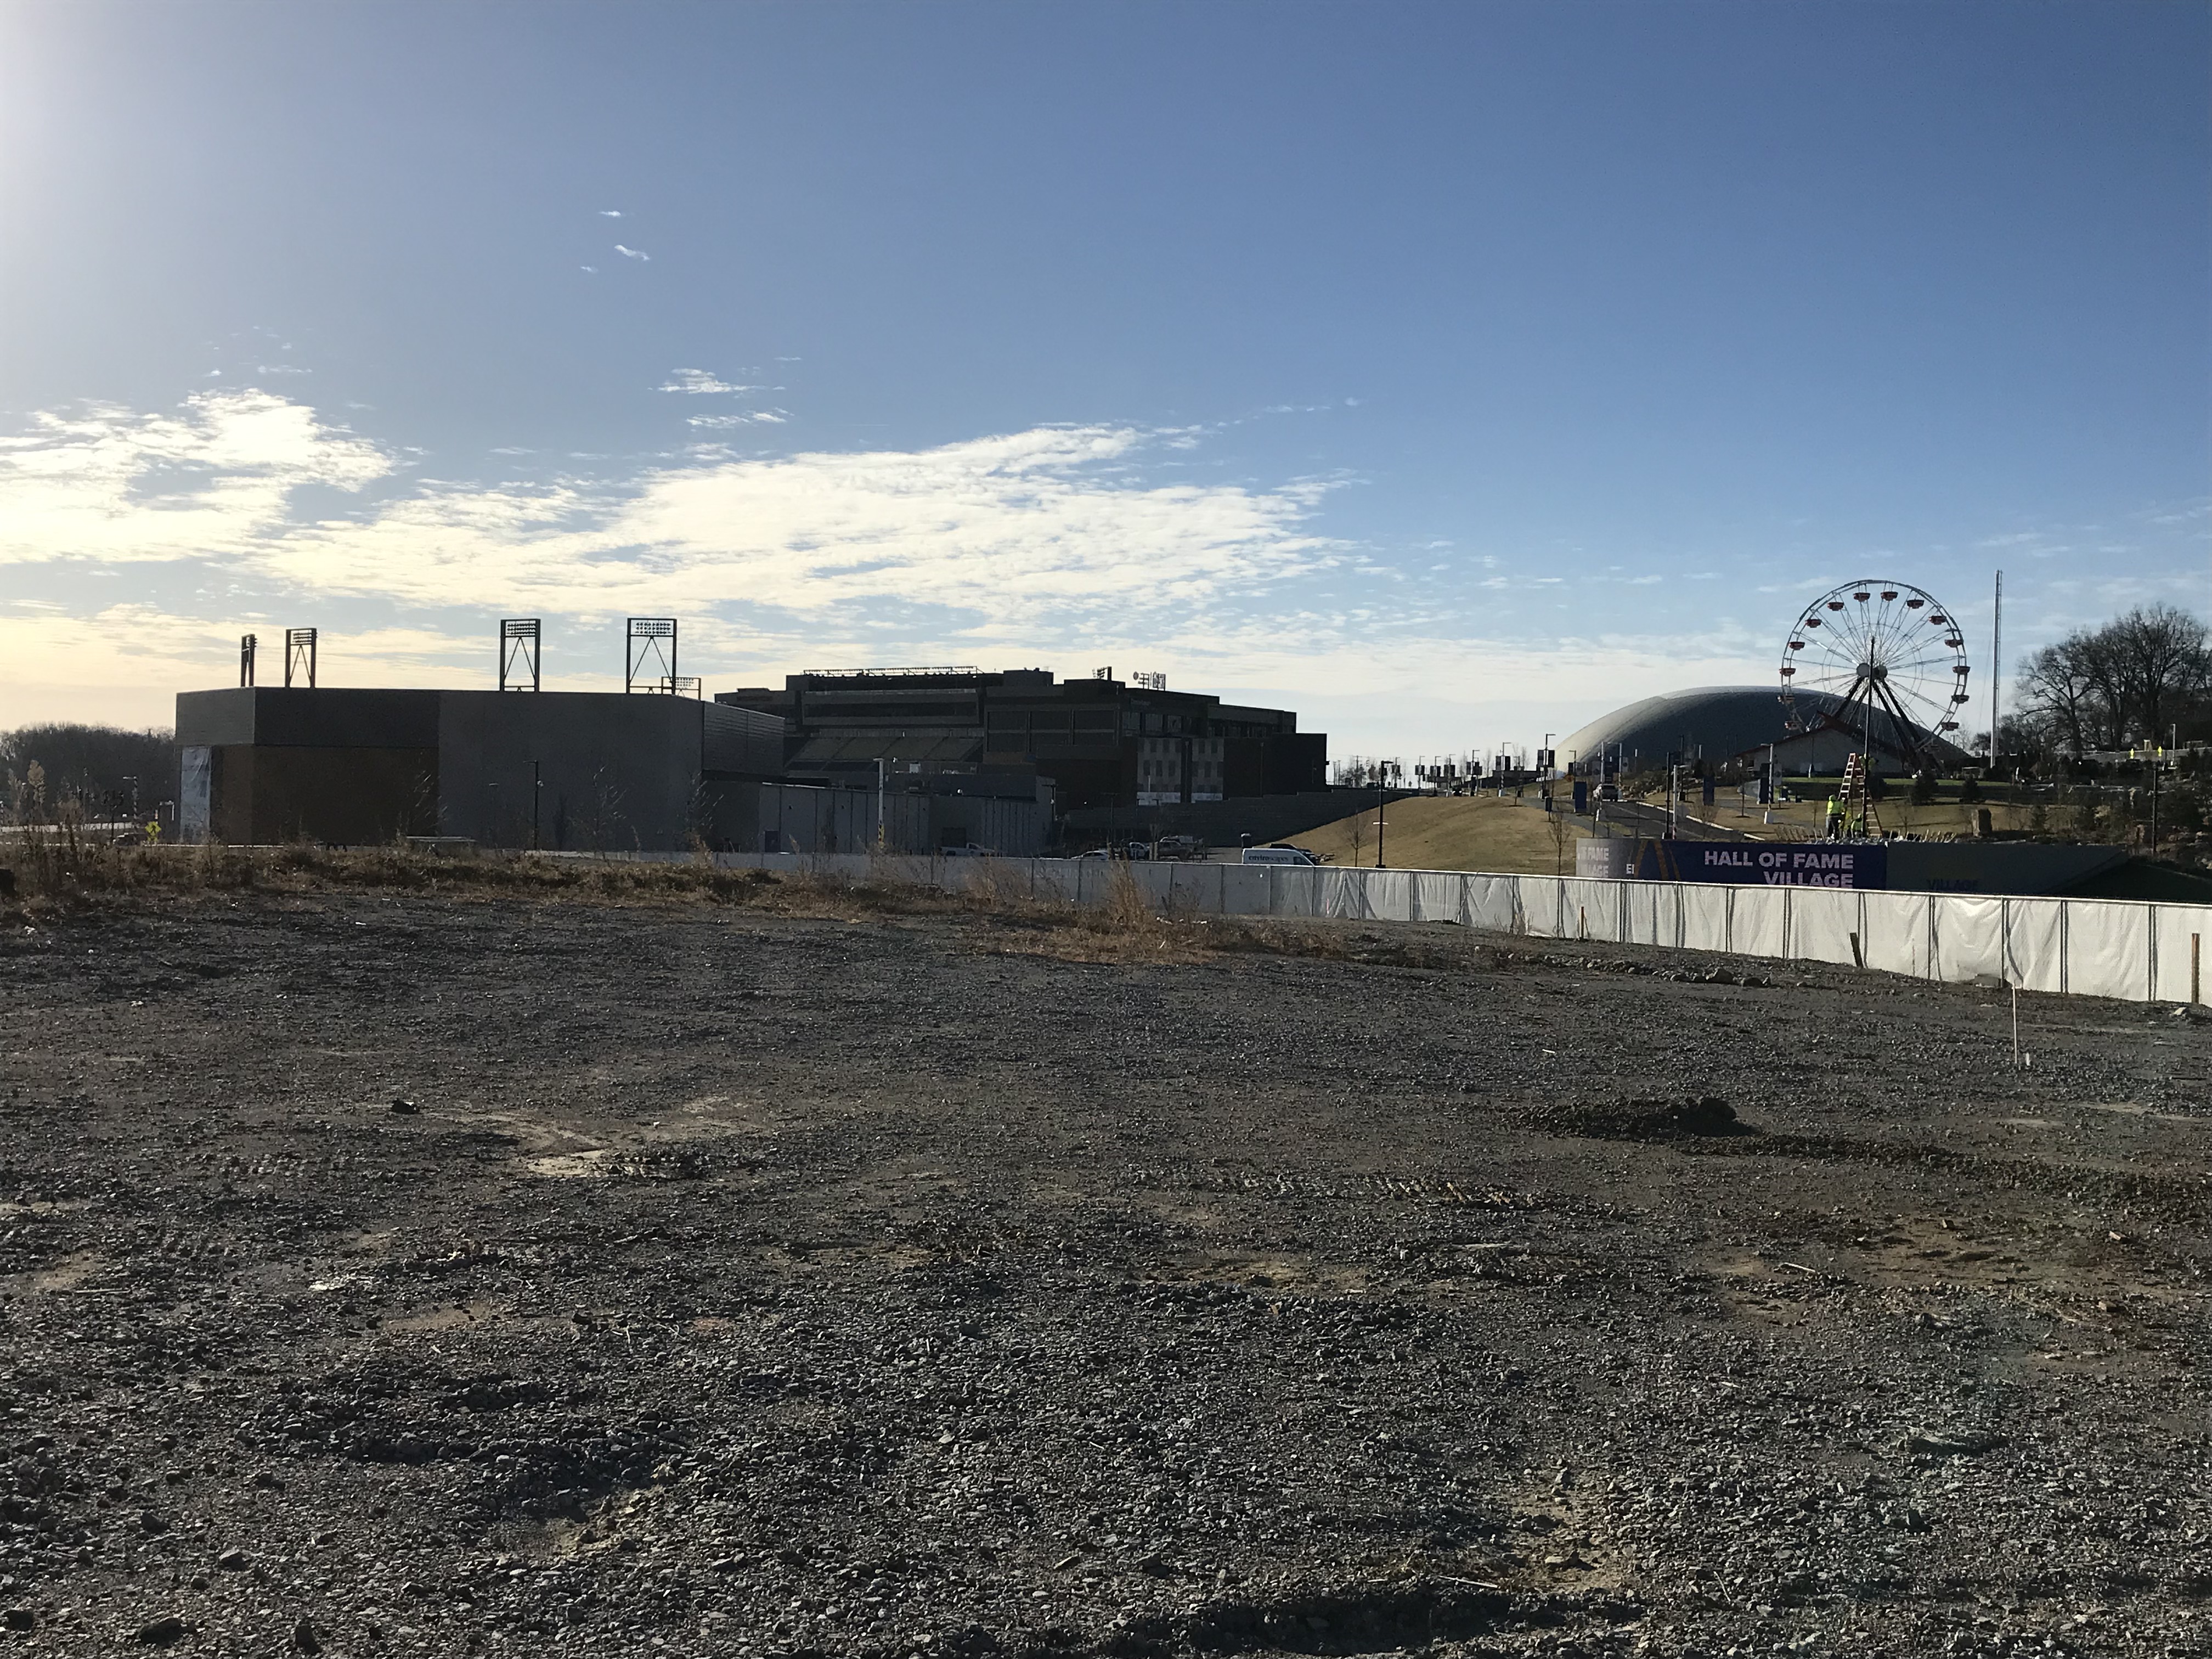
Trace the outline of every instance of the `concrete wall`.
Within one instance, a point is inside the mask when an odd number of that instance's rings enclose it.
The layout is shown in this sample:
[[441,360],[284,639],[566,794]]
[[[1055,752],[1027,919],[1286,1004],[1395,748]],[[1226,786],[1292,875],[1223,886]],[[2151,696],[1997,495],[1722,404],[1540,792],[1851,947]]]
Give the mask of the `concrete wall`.
[[[695,700],[652,695],[252,688],[180,694],[177,704],[185,819],[219,840],[241,843],[306,839],[362,845],[405,835],[443,834],[495,846],[598,851],[685,848],[701,811],[708,708]],[[729,766],[781,758],[781,723],[747,710],[716,708],[716,758]]]
[[229,745],[212,749],[210,831],[214,840],[232,844],[268,845],[303,839],[337,846],[388,843],[404,836],[434,833],[437,820],[438,755],[435,749],[263,745]]
[[188,840],[204,835],[233,844],[266,844],[302,839],[343,844],[368,844],[436,830],[440,769],[437,739],[438,692],[404,690],[242,688],[180,695],[178,699],[180,828]]
[[876,791],[786,783],[709,780],[702,792],[702,836],[717,851],[834,855],[875,851],[923,855],[947,844],[976,843],[1010,855],[1031,856],[1043,850],[1049,830],[1049,807],[1042,800],[886,791],[879,821]]
[[745,708],[710,702],[700,704],[702,721],[702,769],[709,775],[780,777],[785,768],[787,727],[780,717]]
[[438,832],[495,846],[591,851],[681,849],[688,845],[700,804],[703,706],[696,700],[657,695],[451,691],[440,694]]

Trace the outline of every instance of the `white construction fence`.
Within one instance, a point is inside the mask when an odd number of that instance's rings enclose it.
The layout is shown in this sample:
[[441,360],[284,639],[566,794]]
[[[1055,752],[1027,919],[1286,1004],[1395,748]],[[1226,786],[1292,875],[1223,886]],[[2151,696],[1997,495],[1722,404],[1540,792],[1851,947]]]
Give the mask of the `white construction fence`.
[[717,855],[718,865],[914,882],[953,889],[984,880],[1012,896],[1095,904],[1126,878],[1170,913],[1455,924],[1486,932],[1850,964],[1929,980],[2009,983],[2027,990],[2179,1003],[2202,1000],[2202,939],[2212,931],[2212,907],[2123,901],[1599,879],[1467,872],[1065,860],[729,854]]

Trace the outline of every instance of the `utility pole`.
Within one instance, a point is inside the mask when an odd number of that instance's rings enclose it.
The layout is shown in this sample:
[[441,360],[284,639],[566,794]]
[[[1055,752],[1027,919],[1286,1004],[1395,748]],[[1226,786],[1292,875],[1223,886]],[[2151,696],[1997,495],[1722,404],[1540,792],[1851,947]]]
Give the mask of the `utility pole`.
[[2002,571],[1996,572],[1993,619],[1989,766],[1993,779],[1996,771],[2000,744],[2001,719]]
[[1386,787],[1388,774],[1388,763],[1377,760],[1376,771],[1377,799],[1376,850],[1376,868],[1379,870],[1386,867],[1383,861],[1383,830],[1386,804]]
[[2160,753],[2154,732],[2146,747],[2148,758],[2149,774],[2149,843],[2147,850],[2150,857],[2155,858],[2158,846]]

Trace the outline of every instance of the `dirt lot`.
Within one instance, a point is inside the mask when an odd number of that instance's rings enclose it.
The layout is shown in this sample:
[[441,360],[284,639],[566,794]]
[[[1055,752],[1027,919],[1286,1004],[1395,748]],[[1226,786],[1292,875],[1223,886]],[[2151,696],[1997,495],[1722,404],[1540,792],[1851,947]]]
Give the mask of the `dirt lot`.
[[2212,1650],[2205,1239],[2212,1028],[2166,1011],[2039,999],[2024,1006],[2033,1070],[2012,1073],[2002,994],[1817,970],[1471,937],[1445,927],[1316,934],[1337,957],[1238,952],[1170,967],[1054,960],[1020,923],[977,917],[794,921],[742,908],[461,902],[370,896],[150,903],[9,927],[0,956],[0,1652],[1176,1655],[1184,1653],[2199,1655]]

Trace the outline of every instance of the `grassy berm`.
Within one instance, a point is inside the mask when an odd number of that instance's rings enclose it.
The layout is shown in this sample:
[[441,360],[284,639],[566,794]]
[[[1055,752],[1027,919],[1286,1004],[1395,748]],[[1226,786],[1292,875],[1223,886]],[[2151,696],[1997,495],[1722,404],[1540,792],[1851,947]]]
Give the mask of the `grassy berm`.
[[1245,930],[765,884],[651,900],[313,885],[89,897],[0,915],[0,1654],[1177,1656],[1194,1654],[2198,1656],[2212,1650],[2205,1244],[2212,1030],[2170,1009],[2024,1000],[2032,1070],[2013,1071],[2004,994],[1798,967],[1474,937],[1449,927]]

